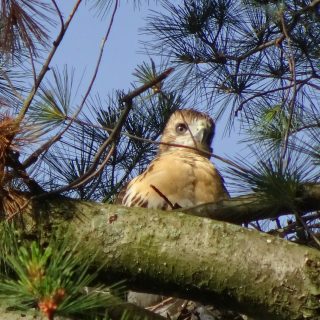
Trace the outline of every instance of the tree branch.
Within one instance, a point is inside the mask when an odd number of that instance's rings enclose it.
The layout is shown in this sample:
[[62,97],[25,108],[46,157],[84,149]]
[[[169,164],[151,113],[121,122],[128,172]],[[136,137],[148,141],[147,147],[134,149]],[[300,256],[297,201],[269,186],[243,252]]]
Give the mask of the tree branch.
[[65,24],[61,27],[61,29],[56,39],[53,43],[53,46],[45,62],[42,67],[40,72],[29,95],[24,102],[24,103],[17,117],[17,122],[21,122],[27,112],[36,93],[46,73],[49,69],[49,65],[67,30],[82,0],[78,0],[73,8],[71,13],[68,19]]
[[[300,319],[304,318],[315,319],[320,316],[319,304],[320,282],[318,275],[320,270],[320,255],[319,251],[292,243],[282,239],[235,225],[187,215],[180,212],[168,212],[138,208],[128,208],[62,198],[32,200],[33,211],[37,213],[37,221],[41,220],[50,227],[41,230],[51,230],[48,236],[52,236],[52,230],[63,230],[59,233],[63,238],[67,229],[72,234],[71,241],[80,241],[91,253],[97,253],[95,261],[98,267],[103,266],[99,274],[99,280],[105,282],[126,279],[129,289],[191,299],[245,313],[260,319]],[[30,220],[30,216],[25,214],[20,217],[27,226],[27,230],[34,230],[35,220]],[[310,196],[319,196],[319,187],[308,190]],[[31,235],[36,236],[36,231],[30,231]]]
[[[271,201],[265,200],[262,195],[250,194],[249,195],[241,196],[218,202],[219,203],[209,203],[186,209],[178,209],[180,211],[197,216],[238,224],[248,223],[253,221],[265,219],[271,219],[292,213],[292,204],[287,206],[284,202],[281,207],[275,208],[275,205]],[[320,185],[317,184],[304,185],[302,195],[296,199],[295,207],[303,214],[313,211],[320,210]]]

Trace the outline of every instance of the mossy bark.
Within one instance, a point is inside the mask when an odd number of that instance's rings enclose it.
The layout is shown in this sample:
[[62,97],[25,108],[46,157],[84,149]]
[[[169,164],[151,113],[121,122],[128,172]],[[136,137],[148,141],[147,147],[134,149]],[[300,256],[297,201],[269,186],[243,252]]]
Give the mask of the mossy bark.
[[[129,288],[146,292],[160,293],[165,295],[182,297],[239,311],[252,316],[256,319],[320,319],[320,251],[295,244],[279,238],[231,224],[193,216],[177,212],[167,212],[137,208],[128,208],[110,205],[64,199],[33,201],[33,208],[39,220],[43,220],[50,230],[68,230],[73,236],[74,241],[81,239],[82,246],[90,254],[96,254],[96,265],[103,266],[100,272],[100,280],[113,280],[126,279]],[[32,220],[26,218],[30,234],[37,229],[32,227]]]

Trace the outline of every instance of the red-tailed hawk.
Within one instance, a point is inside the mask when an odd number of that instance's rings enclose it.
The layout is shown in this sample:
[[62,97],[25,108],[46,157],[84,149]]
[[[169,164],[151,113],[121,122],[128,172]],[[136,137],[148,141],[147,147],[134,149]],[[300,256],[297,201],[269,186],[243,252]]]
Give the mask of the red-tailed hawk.
[[[192,110],[180,110],[173,113],[168,122],[163,133],[157,157],[153,160],[144,172],[132,180],[128,184],[120,193],[117,202],[129,207],[141,207],[168,210],[180,207],[189,207],[210,202],[216,202],[230,197],[224,186],[222,178],[210,159],[211,144],[213,139],[215,126],[213,120],[206,114]],[[128,292],[128,301],[144,307],[149,306],[159,301],[161,296],[134,292]]]
[[206,114],[193,110],[180,110],[173,113],[166,126],[163,133],[157,157],[153,160],[144,172],[129,182],[126,188],[121,192],[122,204],[129,207],[140,207],[170,210],[176,207],[189,207],[210,202],[216,202],[220,200],[228,198],[228,193],[225,188],[221,177],[214,165],[210,161],[210,148],[214,133],[215,126],[213,120]]

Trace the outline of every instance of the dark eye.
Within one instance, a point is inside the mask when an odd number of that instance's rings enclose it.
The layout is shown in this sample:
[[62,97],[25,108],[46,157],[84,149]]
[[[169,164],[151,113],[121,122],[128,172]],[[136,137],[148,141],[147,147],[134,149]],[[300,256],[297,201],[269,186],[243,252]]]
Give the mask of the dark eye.
[[187,130],[187,125],[183,123],[179,123],[179,125],[178,123],[176,127],[176,131],[178,134],[182,134],[186,132]]

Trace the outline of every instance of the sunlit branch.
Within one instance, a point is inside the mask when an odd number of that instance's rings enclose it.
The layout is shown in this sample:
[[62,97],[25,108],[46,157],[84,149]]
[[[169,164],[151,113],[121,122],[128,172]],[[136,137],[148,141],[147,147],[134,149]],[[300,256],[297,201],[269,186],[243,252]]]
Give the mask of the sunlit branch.
[[86,100],[88,97],[91,91],[97,76],[101,63],[105,45],[109,37],[113,24],[116,13],[118,8],[119,2],[119,0],[115,1],[114,9],[112,13],[111,19],[108,26],[107,31],[105,35],[102,40],[101,47],[100,45],[100,50],[96,64],[92,78],[82,100],[80,104],[80,110],[85,104]]
[[[62,136],[70,127],[73,121],[75,121],[77,117],[81,111],[84,105],[86,100],[89,95],[94,83],[97,76],[98,72],[101,62],[105,44],[109,36],[113,23],[114,19],[118,6],[118,1],[116,1],[111,19],[106,34],[103,39],[100,50],[98,58],[91,81],[79,107],[76,113],[72,116],[71,120],[67,126],[61,132],[44,144],[34,152],[24,161],[23,165],[25,168],[29,166],[35,162],[41,154],[50,148],[53,144],[59,140]],[[65,28],[60,11],[54,0],[52,0],[55,6],[61,21],[61,34]]]
[[26,98],[17,118],[17,121],[20,122],[22,121],[29,108],[38,89],[45,75],[49,69],[49,65],[66,32],[82,0],[78,0],[73,8],[71,13],[68,19],[61,29],[56,39],[53,43],[53,46],[48,56],[41,69],[33,87],[30,92],[28,97]]
[[[297,92],[296,67],[295,60],[290,36],[287,29],[283,14],[281,16],[281,20],[282,28],[288,44],[289,52],[288,61],[291,74],[292,82],[292,91],[293,89],[291,100],[289,104],[289,114],[287,126],[284,136],[284,143],[282,153],[282,159],[285,159],[288,147],[288,143],[290,134],[290,129],[294,112],[297,93]],[[288,91],[289,96],[289,92],[290,88]]]

